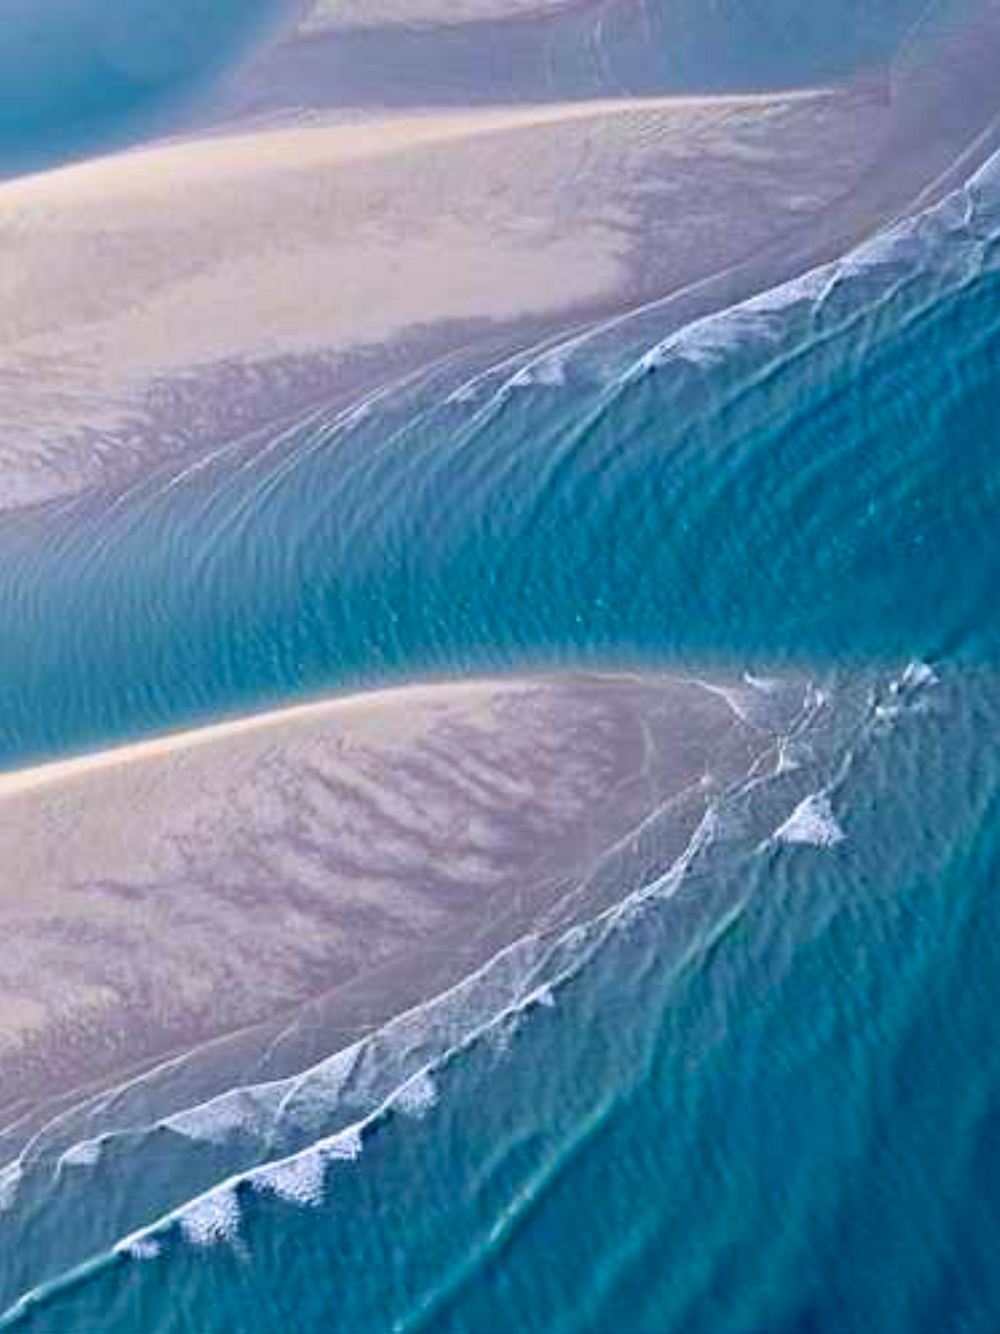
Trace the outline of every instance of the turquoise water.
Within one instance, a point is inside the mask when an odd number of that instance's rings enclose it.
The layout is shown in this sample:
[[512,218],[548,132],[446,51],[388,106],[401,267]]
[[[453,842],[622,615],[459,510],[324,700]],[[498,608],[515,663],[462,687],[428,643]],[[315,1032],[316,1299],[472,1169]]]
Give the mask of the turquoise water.
[[[798,282],[679,330],[655,309],[572,348],[537,354],[473,380],[445,366],[384,390],[362,414],[318,407],[283,430],[234,443],[207,464],[11,518],[0,527],[0,743],[7,763],[335,687],[554,662],[806,670],[815,682],[768,763],[719,801],[680,863],[658,855],[654,829],[642,856],[622,863],[620,906],[555,942],[522,941],[458,991],[289,1081],[243,1090],[180,1117],[132,1111],[99,1140],[53,1131],[0,1182],[0,1327],[44,1331],[420,1331],[624,1334],[991,1334],[1000,1322],[1000,1076],[995,1029],[1000,971],[1000,750],[997,368],[1000,363],[1000,163],[991,163],[944,203]],[[782,843],[774,834],[805,809],[837,842]]]
[[153,0],[117,0],[113,5],[96,0],[6,0],[0,34],[0,177],[40,168],[102,148],[115,147],[150,129],[249,49],[268,24],[290,7],[287,0],[214,0],[209,6],[194,0],[173,0],[168,6]]

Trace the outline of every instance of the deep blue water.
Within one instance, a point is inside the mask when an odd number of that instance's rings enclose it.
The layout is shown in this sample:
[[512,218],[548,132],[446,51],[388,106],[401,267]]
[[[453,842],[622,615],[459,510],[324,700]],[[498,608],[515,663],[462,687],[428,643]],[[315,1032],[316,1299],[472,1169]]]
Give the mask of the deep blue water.
[[[390,1025],[347,1061],[335,1056],[291,1086],[243,1091],[223,1136],[160,1124],[120,1131],[60,1164],[61,1145],[0,1175],[0,1309],[43,1278],[47,1284],[0,1327],[44,1331],[401,1331],[638,1334],[993,1334],[1000,1321],[1000,1061],[996,1039],[1000,969],[1000,601],[998,374],[1000,367],[1000,165],[992,163],[946,202],[799,282],[659,339],[656,311],[526,371],[488,376],[466,392],[446,368],[392,389],[363,417],[316,411],[287,435],[244,442],[178,481],[168,470],[128,492],[25,513],[0,527],[0,744],[7,763],[346,684],[580,661],[806,669],[816,682],[775,765],[725,794],[682,861],[623,866],[621,905],[555,943],[523,942],[412,1025]],[[841,844],[785,846],[772,835],[809,798],[838,822]],[[902,5],[865,29],[874,45],[892,40]],[[828,33],[804,20],[801,41],[827,51]]]

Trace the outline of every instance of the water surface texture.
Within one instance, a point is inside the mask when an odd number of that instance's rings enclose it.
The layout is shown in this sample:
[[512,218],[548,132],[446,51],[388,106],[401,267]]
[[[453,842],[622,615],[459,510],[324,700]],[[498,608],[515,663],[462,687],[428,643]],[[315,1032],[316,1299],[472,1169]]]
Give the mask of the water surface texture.
[[5,7],[0,37],[0,81],[4,90],[0,114],[0,178],[129,139],[244,52],[263,26],[281,11],[281,0],[214,0],[211,5],[185,0],[166,6],[151,0],[124,0],[110,7],[95,0],[11,0]]
[[[254,742],[252,786],[223,746],[155,781],[140,765],[104,788],[85,767],[36,803],[0,778],[0,819],[45,820],[81,853],[23,860],[74,908],[39,929],[0,878],[0,907],[40,959],[58,960],[87,1003],[58,1028],[0,964],[0,1023],[17,1032],[21,1087],[0,1090],[0,1330],[490,1334],[992,1334],[1000,1324],[1000,907],[1000,526],[1000,156],[994,156],[1000,9],[994,3],[692,2],[417,5],[328,1],[296,12],[221,4],[168,70],[176,141],[0,188],[0,228],[51,202],[54,236],[94,236],[94,181],[134,211],[102,241],[176,325],[130,323],[67,275],[65,344],[35,251],[0,338],[0,374],[25,425],[0,440],[0,759],[5,770],[349,690],[434,681],[425,734],[380,703],[362,740]],[[285,342],[313,218],[359,228],[357,269],[400,264],[399,321],[353,333],[317,277],[313,343]],[[248,268],[214,215],[147,226],[138,207],[168,167],[200,184],[224,170],[257,241]],[[86,105],[132,139],[139,121],[98,67],[58,58],[66,77],[38,109],[39,145]],[[430,178],[458,191],[437,249],[378,248],[385,200]],[[84,970],[110,930],[156,894],[163,973]],[[176,984],[178,1010],[233,1006],[228,1024],[171,1030],[161,987],[211,920],[215,998]],[[219,313],[219,357],[197,355],[203,275],[259,284],[259,323]],[[448,723],[466,677],[506,682],[503,706]],[[52,1031],[71,1071],[57,1089],[31,1034]],[[461,915],[480,880],[499,907],[485,934]],[[313,990],[275,989],[286,936]],[[660,99],[737,97],[695,124]],[[543,251],[580,290],[544,292],[532,259]],[[493,192],[463,195],[460,154],[488,166]],[[356,973],[343,985],[323,932],[328,915]],[[376,890],[327,912],[330,879]],[[123,988],[119,1035],[87,1024]],[[742,182],[735,201],[708,172],[713,154]],[[119,383],[105,365],[108,347],[136,354]],[[45,256],[60,282],[72,250],[63,238]],[[490,124],[433,118],[489,104]],[[323,212],[357,184],[357,213]],[[473,305],[447,303],[485,272]],[[159,861],[140,833],[155,818]]]

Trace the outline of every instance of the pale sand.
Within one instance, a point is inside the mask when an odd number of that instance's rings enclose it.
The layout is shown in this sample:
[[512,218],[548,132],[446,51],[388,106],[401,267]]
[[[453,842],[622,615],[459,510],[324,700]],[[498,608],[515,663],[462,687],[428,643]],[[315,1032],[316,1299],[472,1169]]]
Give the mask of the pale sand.
[[6,261],[0,272],[0,361],[75,362],[100,378],[159,373],[240,357],[350,348],[384,342],[409,328],[446,320],[501,319],[538,314],[607,296],[625,284],[629,231],[660,172],[690,166],[699,155],[730,152],[736,165],[764,144],[746,143],[749,116],[776,130],[774,112],[817,98],[635,99],[420,116],[370,123],[277,130],[169,145],[102,159],[0,186],[0,228]]
[[477,702],[486,709],[500,691],[511,697],[532,686],[527,682],[481,679],[447,685],[447,706],[440,685],[413,685],[335,697],[266,711],[35,766],[0,773],[0,801],[42,788],[65,784],[90,775],[157,760],[168,760],[205,747],[224,746],[227,741],[264,732],[270,743],[288,738],[299,728],[326,721],[349,724],[354,736],[391,735],[394,742],[401,742],[420,727],[426,711],[450,707],[473,708]]
[[[605,310],[645,299],[741,260],[784,228],[800,225],[858,173],[857,106],[823,93],[702,99],[653,98],[412,115],[350,125],[312,125],[159,145],[0,185],[0,473],[5,507],[94,482],[93,458],[77,439],[78,430],[131,423],[140,450],[158,432],[144,426],[144,386],[205,384],[204,403],[217,402],[213,377],[227,367],[260,368],[261,418],[275,412],[289,358],[324,357],[335,382],[337,363],[368,349],[379,363],[401,342],[451,328],[453,344],[466,345],[468,328],[548,320],[558,327],[575,312]],[[184,421],[168,423],[174,435],[185,434]],[[211,445],[219,443],[219,423],[212,420]]]
[[652,97],[607,100],[607,93],[663,88],[656,46],[630,51],[627,77],[602,48],[601,33],[642,17],[642,7],[532,0],[323,0],[288,8],[288,22],[172,127],[186,137],[0,187],[0,512],[92,490],[116,493],[155,466],[183,467],[244,431],[264,431],[309,409],[337,407],[448,355],[486,366],[535,341],[660,301],[653,342],[698,316],[741,300],[838,253],[909,203],[982,132],[1000,37],[998,20],[974,22],[919,57],[823,96],[768,93],[729,99]]
[[[0,791],[0,1157],[7,1126],[29,1110],[179,1049],[190,1052],[258,1024],[266,1029],[252,1056],[298,1023],[303,1006],[322,1006],[323,1023],[283,1049],[287,1060],[308,1060],[450,985],[530,929],[563,926],[619,897],[661,860],[669,864],[683,849],[714,790],[744,773],[767,739],[745,725],[719,696],[696,684],[660,678],[553,677],[408,688],[298,707],[3,776]],[[630,833],[661,811],[655,844],[632,845]],[[235,1074],[208,1059],[208,1082]]]

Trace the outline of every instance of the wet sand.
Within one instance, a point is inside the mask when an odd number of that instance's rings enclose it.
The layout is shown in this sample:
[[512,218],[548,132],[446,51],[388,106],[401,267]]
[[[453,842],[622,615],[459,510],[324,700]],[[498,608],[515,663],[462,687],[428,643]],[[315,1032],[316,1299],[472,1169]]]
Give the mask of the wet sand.
[[658,856],[679,856],[713,792],[745,772],[769,738],[745,724],[720,695],[693,683],[662,678],[556,677],[457,683],[397,690],[314,704],[3,776],[0,780],[0,930],[9,945],[0,956],[0,1082],[3,1126],[33,1124],[38,1109],[122,1077],[129,1069],[263,1026],[270,1045],[311,1006],[322,1018],[321,1049],[330,1050],[459,980],[529,929],[555,929],[605,906],[600,866],[655,811],[670,812]]

